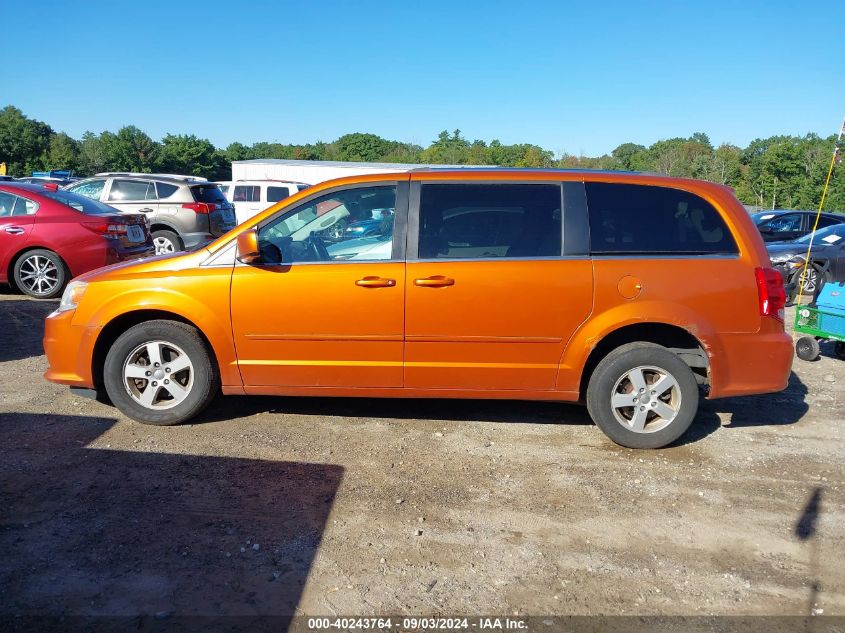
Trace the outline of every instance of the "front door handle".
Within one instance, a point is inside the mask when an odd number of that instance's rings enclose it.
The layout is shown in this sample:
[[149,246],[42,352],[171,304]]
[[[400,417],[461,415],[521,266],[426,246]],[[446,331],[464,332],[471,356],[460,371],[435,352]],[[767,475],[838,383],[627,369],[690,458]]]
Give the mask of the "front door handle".
[[7,233],[15,235],[23,234],[24,232],[25,231],[21,228],[16,226],[11,226],[4,229]]
[[455,284],[455,280],[441,275],[433,276],[414,280],[414,285],[422,287],[443,287],[452,286]]
[[142,208],[138,210],[143,213],[152,213],[155,211],[151,208]]
[[358,280],[354,283],[358,286],[363,287],[392,287],[396,285],[396,281],[393,279],[382,278],[373,276],[369,276]]

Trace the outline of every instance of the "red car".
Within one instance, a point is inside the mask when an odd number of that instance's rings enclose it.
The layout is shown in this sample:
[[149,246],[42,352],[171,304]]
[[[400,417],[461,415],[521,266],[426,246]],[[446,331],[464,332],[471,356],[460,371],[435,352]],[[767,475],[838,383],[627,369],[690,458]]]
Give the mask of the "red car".
[[154,254],[154,247],[144,216],[140,214],[122,213],[112,207],[75,193],[59,190],[58,186],[0,182],[0,283],[6,282],[35,298],[54,298],[60,295],[70,278],[109,264]]

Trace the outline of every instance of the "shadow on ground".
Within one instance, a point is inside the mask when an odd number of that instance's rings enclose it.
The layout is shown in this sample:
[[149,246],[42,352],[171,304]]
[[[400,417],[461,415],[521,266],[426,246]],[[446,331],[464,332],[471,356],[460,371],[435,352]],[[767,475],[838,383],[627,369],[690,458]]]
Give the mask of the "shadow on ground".
[[[0,446],[4,446],[0,474],[0,618],[25,623],[27,616],[106,616],[167,618],[170,614],[216,616],[290,615],[296,609],[344,472],[338,465],[121,451],[86,447],[115,423],[109,418],[0,413]],[[45,628],[45,622],[34,621],[34,629]]]
[[0,328],[0,362],[10,361],[43,355],[44,318],[58,306],[58,300],[38,300],[23,298],[5,300],[0,303],[0,318],[2,318],[2,328]]

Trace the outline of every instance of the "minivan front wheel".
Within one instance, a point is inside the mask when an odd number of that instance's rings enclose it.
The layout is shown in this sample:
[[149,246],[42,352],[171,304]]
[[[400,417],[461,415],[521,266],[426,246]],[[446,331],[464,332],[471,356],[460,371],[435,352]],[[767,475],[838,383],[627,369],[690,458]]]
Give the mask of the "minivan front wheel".
[[139,324],[127,330],[114,343],[106,356],[103,375],[106,390],[110,399],[121,412],[139,422],[158,425],[174,425],[194,417],[208,405],[216,393],[219,385],[217,372],[206,345],[195,328],[179,322],[163,320],[155,320]]
[[183,247],[179,236],[173,231],[161,229],[152,232],[152,236],[155,248],[156,255],[168,254],[181,251]]
[[611,440],[628,448],[660,448],[676,440],[688,429],[696,414],[698,406],[698,387],[691,369],[676,355],[664,347],[651,343],[638,342],[624,345],[614,350],[599,362],[589,380],[587,391],[587,406],[592,419]]

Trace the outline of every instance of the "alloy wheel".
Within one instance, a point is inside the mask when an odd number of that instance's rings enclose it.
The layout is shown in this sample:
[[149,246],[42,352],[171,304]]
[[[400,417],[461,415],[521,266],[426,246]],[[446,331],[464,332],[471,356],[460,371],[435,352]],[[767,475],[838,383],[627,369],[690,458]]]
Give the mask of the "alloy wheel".
[[157,255],[164,254],[174,253],[176,250],[174,245],[172,241],[166,238],[162,237],[157,237],[152,241],[154,241],[155,251]]
[[149,409],[158,410],[171,408],[183,402],[190,392],[193,385],[194,375],[194,367],[189,357],[181,348],[170,342],[158,340],[144,343],[135,348],[128,356],[123,366],[123,381],[128,394],[139,404]]
[[20,266],[19,281],[25,288],[28,292],[38,295],[45,295],[49,294],[55,290],[59,283],[59,271],[55,263],[48,258],[41,255],[35,255],[25,258]]
[[638,366],[627,372],[617,380],[611,395],[611,408],[618,423],[629,430],[639,433],[651,433],[659,431],[671,424],[681,410],[681,389],[676,379],[665,370],[654,366]]

